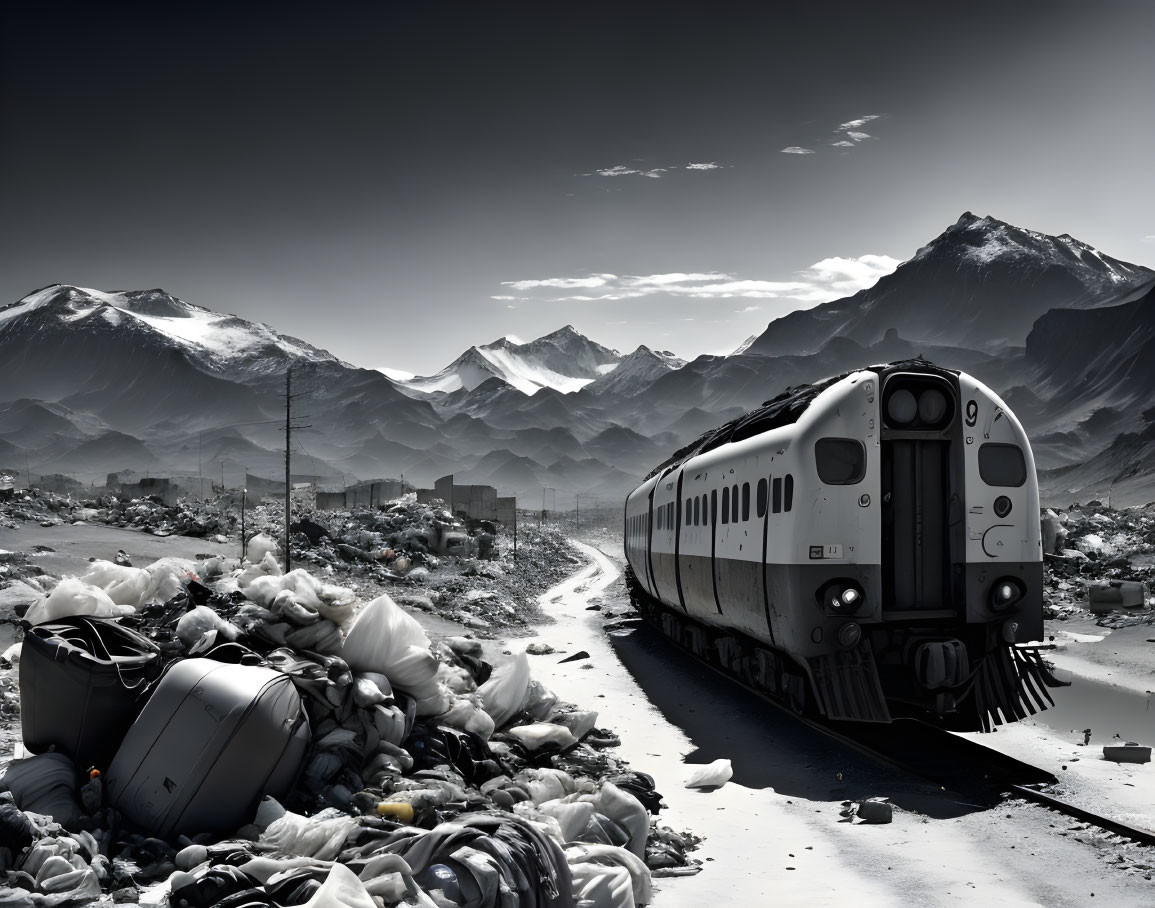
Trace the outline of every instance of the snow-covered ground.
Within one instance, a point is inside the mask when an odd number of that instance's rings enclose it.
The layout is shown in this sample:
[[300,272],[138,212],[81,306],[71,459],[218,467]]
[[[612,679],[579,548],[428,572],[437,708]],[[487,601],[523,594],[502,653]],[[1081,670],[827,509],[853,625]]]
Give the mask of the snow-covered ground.
[[[659,822],[701,836],[702,872],[693,877],[658,880],[657,906],[847,905],[849,899],[859,905],[1152,905],[1155,850],[1119,842],[1036,806],[1013,800],[991,811],[973,807],[833,744],[683,656],[642,626],[606,634],[604,615],[587,607],[621,598],[617,564],[603,552],[584,546],[590,565],[542,597],[542,608],[557,621],[513,647],[517,650],[536,640],[550,644],[558,654],[531,657],[533,672],[560,696],[600,711],[599,725],[614,729],[622,739],[622,754],[636,768],[653,775],[669,809],[662,812]],[[1148,797],[1153,765],[1122,767],[1099,760],[1097,748],[1081,748],[1041,723],[1026,723],[983,738],[1045,766],[1048,760],[1068,766],[1069,792],[1083,786],[1091,806],[1104,811],[1103,796],[1112,791],[1122,809],[1126,792]],[[891,825],[869,825],[841,820],[844,800],[888,795],[897,808]],[[683,788],[692,763],[705,763],[723,756],[734,760],[735,779],[711,793]],[[1133,822],[1155,813],[1144,806],[1118,819]],[[584,649],[590,659],[562,664],[557,660]]]

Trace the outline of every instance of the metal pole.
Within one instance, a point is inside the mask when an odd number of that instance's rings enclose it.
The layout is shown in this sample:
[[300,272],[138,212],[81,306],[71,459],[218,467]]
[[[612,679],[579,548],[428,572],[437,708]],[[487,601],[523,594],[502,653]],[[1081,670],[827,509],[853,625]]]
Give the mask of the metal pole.
[[291,366],[286,372],[286,393],[285,442],[286,447],[285,456],[285,513],[284,517],[285,539],[285,548],[284,557],[286,574],[291,570],[290,539],[291,486],[290,481],[290,445],[291,415]]
[[242,495],[241,535],[241,562],[245,562],[246,552],[246,519],[247,497],[247,488],[242,488]]

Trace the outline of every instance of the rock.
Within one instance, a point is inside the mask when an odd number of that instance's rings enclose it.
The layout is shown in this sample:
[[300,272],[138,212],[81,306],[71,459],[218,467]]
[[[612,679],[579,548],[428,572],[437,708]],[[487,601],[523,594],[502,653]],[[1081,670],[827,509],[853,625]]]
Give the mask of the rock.
[[535,642],[527,645],[525,650],[528,655],[545,655],[557,652],[551,645],[540,642]]
[[863,823],[876,824],[887,824],[892,822],[893,816],[893,806],[883,798],[873,798],[860,802],[857,809],[857,816]]

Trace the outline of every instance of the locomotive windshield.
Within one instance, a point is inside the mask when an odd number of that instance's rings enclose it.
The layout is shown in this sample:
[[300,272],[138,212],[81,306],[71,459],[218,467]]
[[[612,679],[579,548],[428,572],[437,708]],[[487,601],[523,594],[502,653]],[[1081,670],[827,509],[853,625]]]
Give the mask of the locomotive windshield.
[[840,438],[822,438],[815,443],[815,458],[818,475],[823,483],[834,485],[845,485],[854,484],[862,480],[865,475],[866,453],[864,445],[858,439]]
[[988,485],[995,486],[1018,487],[1023,485],[1027,477],[1025,460],[1022,450],[1014,444],[987,443],[980,446],[978,454],[980,477]]

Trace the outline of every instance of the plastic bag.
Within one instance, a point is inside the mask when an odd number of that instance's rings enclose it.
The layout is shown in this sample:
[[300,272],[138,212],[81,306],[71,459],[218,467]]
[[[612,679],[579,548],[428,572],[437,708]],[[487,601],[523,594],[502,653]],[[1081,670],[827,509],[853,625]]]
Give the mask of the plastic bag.
[[579,844],[567,846],[566,856],[576,880],[576,872],[578,867],[584,864],[594,864],[624,868],[629,873],[634,901],[641,906],[652,902],[652,885],[650,871],[642,858],[625,849],[612,846]]
[[246,548],[246,557],[249,562],[255,564],[261,563],[267,554],[280,555],[280,547],[277,541],[264,533],[260,533],[249,538]]
[[344,815],[323,819],[288,812],[274,820],[260,837],[259,841],[272,846],[285,854],[305,856],[321,860],[335,860],[349,834],[359,825],[355,817]]
[[685,784],[686,788],[720,787],[732,778],[733,772],[730,759],[719,759],[698,768],[690,775]]
[[323,884],[304,905],[304,908],[378,908],[377,903],[365,888],[365,886],[349,868],[341,864],[334,864]]
[[528,660],[524,653],[519,653],[506,662],[499,665],[494,668],[489,679],[478,689],[485,711],[493,718],[495,727],[501,728],[521,710],[526,698],[527,688],[530,681],[530,670]]
[[122,566],[108,561],[96,560],[81,579],[85,582],[104,590],[115,603],[139,608],[147,604],[146,596],[152,587],[152,577],[146,569]]
[[135,609],[128,605],[117,604],[102,590],[74,577],[64,577],[51,593],[31,606],[25,616],[29,624],[35,625],[64,618],[82,615],[96,617],[116,618],[135,613]]
[[156,601],[167,602],[183,590],[188,579],[199,579],[197,563],[188,559],[173,557],[165,557],[145,567],[151,578],[151,585],[146,594],[146,602]]
[[541,804],[538,809],[543,813],[556,819],[559,824],[563,842],[573,842],[583,833],[589,824],[594,812],[593,805],[587,801],[567,802],[555,799]]
[[571,866],[573,892],[576,899],[584,908],[636,908],[638,903],[634,897],[632,879],[629,872],[626,868],[583,863]]
[[235,641],[240,633],[239,629],[222,618],[208,606],[197,606],[183,615],[178,622],[176,628],[176,635],[187,648],[191,647],[206,634],[216,631],[218,640],[222,638],[228,641]]
[[631,794],[619,788],[611,782],[606,782],[602,786],[597,799],[597,810],[624,829],[629,836],[628,848],[640,858],[644,858],[646,841],[649,830],[649,813],[639,800]]
[[508,729],[507,734],[512,737],[528,750],[532,752],[551,745],[564,749],[577,743],[577,739],[573,735],[565,726],[548,723],[537,723],[528,725],[518,726]]
[[[430,650],[430,641],[419,624],[387,595],[383,595],[362,607],[348,627],[341,654],[350,667],[359,672],[378,672],[385,675],[393,685],[413,695],[419,701],[442,697],[442,692],[436,680],[438,662]],[[447,701],[434,712],[442,712],[449,706]]]

